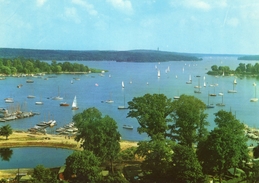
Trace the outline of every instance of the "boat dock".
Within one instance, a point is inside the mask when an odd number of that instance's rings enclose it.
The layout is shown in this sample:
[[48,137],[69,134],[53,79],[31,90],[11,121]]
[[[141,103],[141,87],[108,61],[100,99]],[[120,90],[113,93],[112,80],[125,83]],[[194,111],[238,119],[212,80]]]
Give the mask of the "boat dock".
[[4,122],[13,120],[25,118],[34,116],[37,113],[30,112],[26,112],[18,111],[10,113],[9,113],[7,109],[2,110],[4,109],[0,110],[0,122]]

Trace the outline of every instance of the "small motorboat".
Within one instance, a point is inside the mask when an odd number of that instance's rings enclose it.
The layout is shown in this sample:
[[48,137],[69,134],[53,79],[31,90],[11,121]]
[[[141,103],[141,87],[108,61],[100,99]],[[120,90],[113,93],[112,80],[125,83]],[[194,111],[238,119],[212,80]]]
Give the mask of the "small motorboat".
[[129,125],[123,125],[123,128],[128,129],[133,129],[133,126]]
[[61,101],[60,106],[68,106],[70,105],[66,102],[62,102]]

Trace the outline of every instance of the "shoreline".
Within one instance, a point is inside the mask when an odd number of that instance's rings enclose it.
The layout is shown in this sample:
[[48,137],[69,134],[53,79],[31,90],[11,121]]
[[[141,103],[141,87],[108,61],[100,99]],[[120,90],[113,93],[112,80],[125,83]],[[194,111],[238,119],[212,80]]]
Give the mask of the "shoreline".
[[[27,147],[49,147],[62,148],[76,150],[82,150],[82,148],[80,148],[80,143],[74,140],[74,136],[70,137],[63,135],[50,134],[34,133],[24,131],[20,131],[14,130],[12,134],[8,137],[8,141],[4,138],[6,137],[0,136],[0,147],[3,148]],[[126,149],[133,146],[137,147],[137,142],[124,140],[120,140],[121,150],[125,150]]]
[[[0,147],[3,148],[10,148],[31,147],[40,147],[55,148],[59,148],[75,150],[82,150],[84,149],[80,148],[80,143],[74,140],[74,136],[69,138],[67,136],[63,135],[48,134],[36,133],[32,133],[24,131],[20,131],[14,130],[12,134],[9,137],[7,141],[4,136],[0,136]],[[3,178],[10,178],[10,177],[14,178],[16,175],[18,171],[18,169],[12,169],[14,168],[6,169],[1,169],[0,167],[0,179]],[[124,150],[130,147],[137,147],[137,142],[128,141],[124,140],[120,140],[121,150]],[[34,168],[19,168],[19,172],[25,172],[29,173],[34,170],[32,169]]]

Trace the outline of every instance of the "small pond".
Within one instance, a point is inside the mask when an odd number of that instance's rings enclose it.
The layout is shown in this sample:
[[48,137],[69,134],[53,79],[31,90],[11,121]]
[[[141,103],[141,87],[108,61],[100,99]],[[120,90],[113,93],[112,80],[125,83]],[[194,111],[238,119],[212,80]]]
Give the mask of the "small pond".
[[63,149],[59,148],[39,147],[23,147],[21,148],[0,148],[0,169],[5,169],[26,168],[33,168],[40,164],[48,168],[61,166],[65,164],[65,161],[68,156],[73,153],[73,150]]

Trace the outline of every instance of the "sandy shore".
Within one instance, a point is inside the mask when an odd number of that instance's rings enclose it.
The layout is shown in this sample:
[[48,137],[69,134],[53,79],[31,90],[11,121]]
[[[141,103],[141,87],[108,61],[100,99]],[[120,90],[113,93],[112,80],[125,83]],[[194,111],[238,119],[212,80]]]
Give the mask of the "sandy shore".
[[[5,137],[1,136],[0,137],[0,146],[1,148],[22,147],[35,146],[35,147],[39,146],[50,147],[64,148],[76,150],[82,150],[82,148],[80,148],[80,144],[74,140],[74,137],[67,138],[69,137],[63,135],[47,134],[45,135],[40,133],[32,134],[28,132],[20,131],[14,131],[12,135],[9,136],[8,140],[5,140]],[[1,170],[0,168],[0,178],[14,177],[17,172],[17,170],[9,169],[11,170]],[[137,147],[137,142],[123,141],[120,142],[121,148],[122,150],[126,149],[130,147]],[[25,171],[28,172],[28,170],[25,170],[21,169],[21,171]]]

